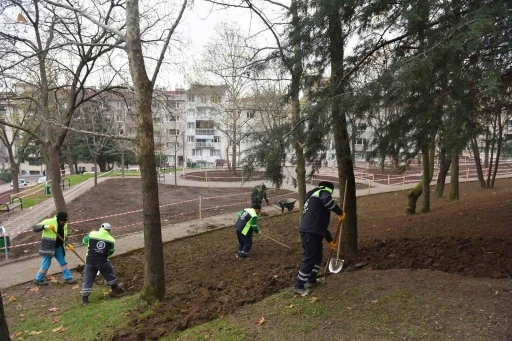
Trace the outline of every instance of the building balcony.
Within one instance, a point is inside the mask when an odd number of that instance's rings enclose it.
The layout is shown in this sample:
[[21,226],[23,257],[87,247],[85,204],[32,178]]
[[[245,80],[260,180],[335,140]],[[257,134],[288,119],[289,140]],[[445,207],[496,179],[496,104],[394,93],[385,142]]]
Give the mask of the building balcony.
[[215,129],[196,129],[195,132],[196,135],[214,135],[215,131]]
[[218,147],[218,143],[210,142],[196,142],[195,145],[196,148],[216,148]]

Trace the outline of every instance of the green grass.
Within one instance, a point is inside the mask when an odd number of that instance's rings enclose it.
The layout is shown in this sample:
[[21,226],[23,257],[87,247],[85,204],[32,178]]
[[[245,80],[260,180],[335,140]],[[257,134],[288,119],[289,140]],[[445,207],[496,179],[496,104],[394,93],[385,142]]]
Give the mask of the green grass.
[[[38,204],[47,199],[52,197],[52,195],[45,196],[45,191],[35,191],[37,189],[42,189],[44,186],[44,184],[39,184],[27,190],[35,193],[34,194],[21,198],[23,203],[23,208],[29,208]],[[68,181],[72,188],[77,185],[94,177],[94,174],[77,174],[73,175],[62,177],[62,180],[65,184],[65,188],[69,188],[68,185]],[[64,180],[64,179],[68,179],[69,180]]]
[[182,332],[176,333],[160,339],[160,341],[194,341],[211,340],[234,341],[243,341],[247,339],[248,335],[247,331],[233,323],[223,320],[218,319],[186,330]]
[[[119,299],[103,299],[100,291],[93,291],[88,306],[82,307],[78,301],[70,303],[67,310],[61,313],[57,312],[49,312],[41,316],[35,316],[34,312],[28,311],[24,311],[24,317],[16,320],[8,327],[11,335],[21,332],[24,333],[17,338],[28,340],[85,340],[108,339],[112,336],[110,330],[122,328],[130,321],[126,314],[137,310],[139,303],[136,295],[127,296]],[[62,326],[63,332],[54,332],[53,330]],[[32,332],[42,332],[37,335],[28,335]]]

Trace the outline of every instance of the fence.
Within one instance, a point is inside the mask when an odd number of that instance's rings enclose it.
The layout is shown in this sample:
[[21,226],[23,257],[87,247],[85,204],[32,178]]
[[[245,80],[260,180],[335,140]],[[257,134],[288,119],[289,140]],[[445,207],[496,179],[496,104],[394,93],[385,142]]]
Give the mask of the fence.
[[[190,219],[203,218],[205,212],[228,207],[240,207],[248,205],[251,192],[244,192],[240,193],[205,197],[200,197],[193,199],[176,202],[160,205],[160,208],[179,205],[187,204],[187,207],[196,207],[169,217],[167,219],[173,219],[190,215]],[[83,223],[102,220],[115,217],[131,215],[143,211],[139,209],[94,217],[76,221],[69,224],[70,226]],[[126,230],[140,225],[142,227],[144,221],[139,221],[115,227],[116,237],[121,237],[133,233],[133,230],[127,231]],[[11,252],[24,247],[41,244],[38,236],[37,241],[23,242],[16,242],[17,238],[12,238],[9,249]],[[238,199],[229,204],[215,205],[206,207],[205,202],[209,201],[214,202],[220,198],[235,198],[243,196],[243,198]],[[68,235],[69,242],[76,243],[87,233],[80,233],[78,234],[72,234]],[[16,237],[20,237],[28,233],[33,233],[32,229],[27,229],[17,232]],[[280,195],[272,196],[273,199],[284,197],[289,197],[290,193]],[[0,247],[0,251],[5,247]],[[119,232],[125,230],[125,233]],[[7,235],[5,231],[3,235]],[[269,190],[271,193],[273,190]]]

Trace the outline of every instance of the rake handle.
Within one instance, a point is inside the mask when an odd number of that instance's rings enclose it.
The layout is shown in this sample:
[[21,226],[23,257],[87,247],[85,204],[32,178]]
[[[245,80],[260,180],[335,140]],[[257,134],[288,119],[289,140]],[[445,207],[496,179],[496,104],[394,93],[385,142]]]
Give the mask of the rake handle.
[[[56,231],[52,230],[57,236],[64,244],[65,246],[65,244],[69,244],[70,243],[66,243],[66,242],[63,238],[63,237],[59,235]],[[79,256],[77,252],[73,249],[74,250],[70,250],[85,264],[85,262],[81,256]]]
[[287,249],[291,249],[290,247],[270,237],[260,232],[259,234],[264,237],[269,239],[287,248]]

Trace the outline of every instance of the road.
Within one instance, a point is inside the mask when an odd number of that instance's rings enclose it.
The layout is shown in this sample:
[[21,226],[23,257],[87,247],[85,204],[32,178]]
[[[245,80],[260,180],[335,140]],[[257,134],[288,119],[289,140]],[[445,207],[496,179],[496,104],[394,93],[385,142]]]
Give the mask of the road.
[[[37,179],[42,176],[38,175],[26,175],[24,176],[19,176],[19,179],[25,179],[29,182],[28,186],[24,187],[20,187],[20,191],[21,190],[24,188],[30,187],[36,185]],[[10,183],[9,181],[8,183],[2,184],[0,186],[0,194],[11,190]]]

